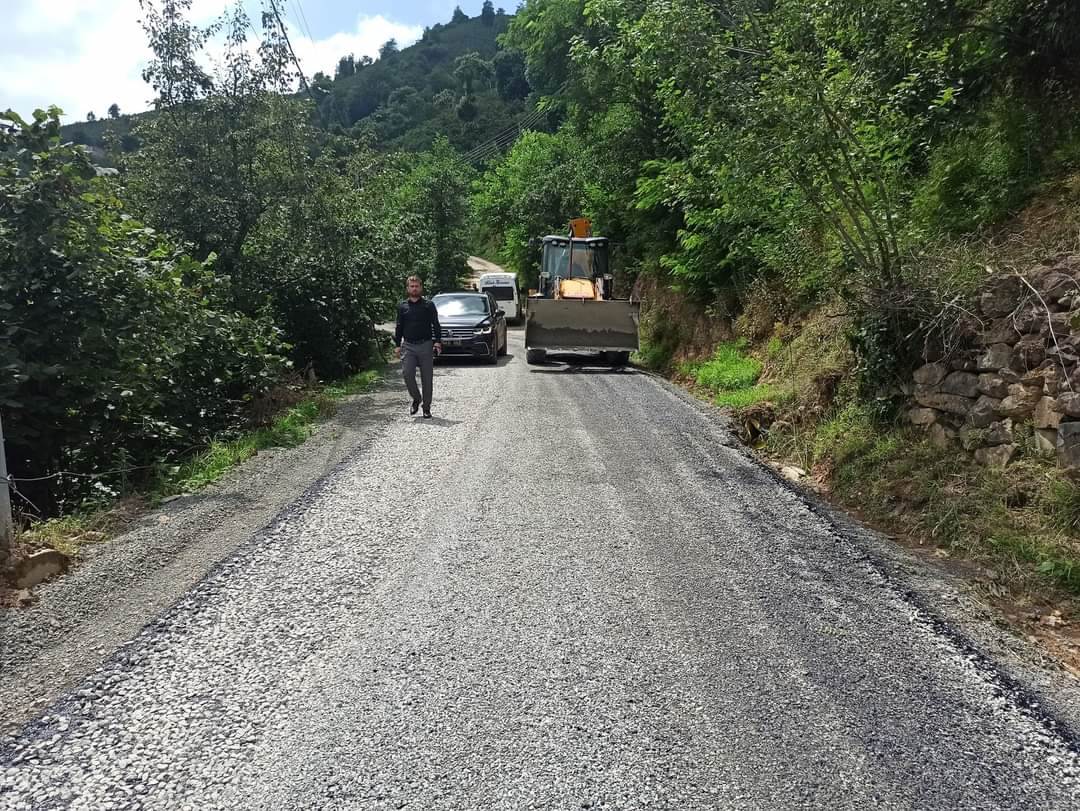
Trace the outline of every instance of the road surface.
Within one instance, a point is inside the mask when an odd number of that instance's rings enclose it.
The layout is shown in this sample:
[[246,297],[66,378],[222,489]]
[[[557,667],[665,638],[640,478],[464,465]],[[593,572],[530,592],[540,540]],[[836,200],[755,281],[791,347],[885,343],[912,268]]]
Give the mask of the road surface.
[[508,359],[497,367],[462,363],[438,368],[433,421],[410,418],[402,388],[401,411],[168,611],[0,749],[0,808],[384,809],[516,808],[1077,808],[1080,804],[1076,748],[935,618],[919,608],[850,536],[740,451],[713,417],[646,374],[581,367],[527,367],[519,331],[514,331]]

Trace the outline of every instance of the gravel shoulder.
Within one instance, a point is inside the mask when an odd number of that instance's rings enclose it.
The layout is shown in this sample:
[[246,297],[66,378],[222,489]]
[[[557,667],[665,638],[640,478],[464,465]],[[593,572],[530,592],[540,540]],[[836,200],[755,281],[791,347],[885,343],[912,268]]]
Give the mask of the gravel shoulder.
[[83,546],[82,558],[68,575],[36,587],[38,598],[32,607],[0,611],[0,735],[15,730],[101,664],[108,655],[131,640],[148,623],[180,599],[210,571],[383,429],[390,414],[400,410],[401,396],[389,371],[372,391],[344,399],[333,416],[319,425],[309,440],[296,448],[265,450],[201,492],[177,499],[142,517],[133,529],[103,543]]

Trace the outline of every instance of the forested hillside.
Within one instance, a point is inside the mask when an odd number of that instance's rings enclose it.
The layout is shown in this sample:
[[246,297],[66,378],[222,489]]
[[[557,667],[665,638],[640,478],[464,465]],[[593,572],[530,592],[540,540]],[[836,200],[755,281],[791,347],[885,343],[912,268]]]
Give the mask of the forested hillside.
[[[465,153],[520,121],[532,108],[527,100],[530,91],[520,53],[500,47],[499,40],[513,18],[488,0],[480,16],[471,19],[457,8],[451,20],[428,27],[418,42],[402,49],[393,39],[383,45],[377,58],[343,54],[332,76],[320,71],[309,77],[315,108],[311,124],[339,135],[352,135],[381,150],[402,149],[417,151],[429,148],[440,136]],[[154,113],[129,114],[115,106],[106,111],[86,113],[93,119],[65,126],[62,133],[76,143],[90,146],[105,160],[111,152],[133,153],[139,146],[139,138],[131,131]]]
[[428,148],[437,136],[445,136],[458,150],[467,151],[489,139],[519,119],[530,108],[526,101],[529,91],[520,54],[500,48],[497,38],[507,30],[510,19],[502,9],[492,9],[490,1],[480,17],[470,19],[459,11],[449,23],[428,27],[418,43],[400,51],[385,45],[378,61],[343,58],[333,79],[318,75],[314,83],[318,92],[325,95],[318,107],[323,127],[349,129],[358,134],[369,134],[378,146],[411,149]]

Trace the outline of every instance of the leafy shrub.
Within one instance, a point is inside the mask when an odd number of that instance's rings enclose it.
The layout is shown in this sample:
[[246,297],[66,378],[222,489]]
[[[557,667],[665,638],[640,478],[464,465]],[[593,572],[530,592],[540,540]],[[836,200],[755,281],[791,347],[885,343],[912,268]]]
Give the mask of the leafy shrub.
[[[4,409],[9,465],[14,477],[43,477],[62,470],[79,474],[149,465],[165,455],[204,443],[213,433],[240,425],[248,399],[268,386],[284,368],[283,347],[277,332],[265,317],[249,318],[229,310],[229,285],[213,273],[213,262],[200,263],[126,213],[108,178],[98,177],[82,148],[60,144],[58,110],[46,112],[37,111],[31,124],[11,113],[1,117],[11,129],[0,129],[0,302],[4,340],[0,345],[0,404]],[[88,478],[67,476],[21,487],[42,508],[61,506],[90,492]],[[126,471],[98,483],[105,486],[131,478]]]
[[1017,99],[1000,102],[985,122],[960,131],[945,144],[932,153],[928,174],[917,190],[913,203],[915,217],[929,227],[949,233],[963,233],[1000,220],[1023,201],[1038,176],[1040,165],[1040,138],[1044,136],[1039,127],[1039,119]]

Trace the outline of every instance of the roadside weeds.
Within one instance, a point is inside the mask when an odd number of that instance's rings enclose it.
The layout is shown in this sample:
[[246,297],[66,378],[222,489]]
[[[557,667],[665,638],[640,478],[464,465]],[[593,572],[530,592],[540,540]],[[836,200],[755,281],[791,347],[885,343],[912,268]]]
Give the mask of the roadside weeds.
[[[197,492],[218,481],[227,473],[260,452],[273,448],[293,448],[305,442],[321,422],[334,414],[339,401],[346,397],[370,391],[383,373],[379,368],[359,373],[343,380],[322,384],[300,391],[292,404],[268,418],[269,424],[251,429],[234,439],[215,441],[180,465],[171,467],[161,466],[146,485],[125,493],[117,493],[107,500],[90,504],[71,514],[34,523],[17,531],[14,544],[15,560],[23,559],[36,552],[49,549],[58,551],[73,561],[77,560],[84,545],[103,542],[125,531],[149,511],[174,499]],[[0,608],[28,602],[27,592],[9,588],[0,578]]]

